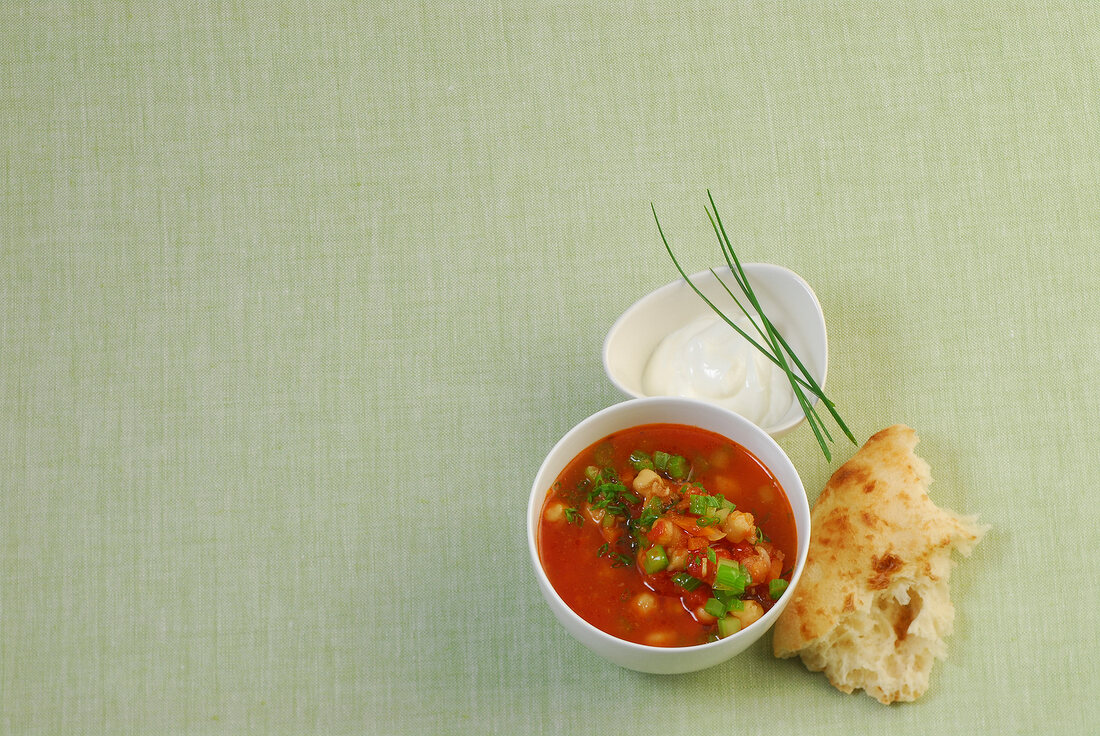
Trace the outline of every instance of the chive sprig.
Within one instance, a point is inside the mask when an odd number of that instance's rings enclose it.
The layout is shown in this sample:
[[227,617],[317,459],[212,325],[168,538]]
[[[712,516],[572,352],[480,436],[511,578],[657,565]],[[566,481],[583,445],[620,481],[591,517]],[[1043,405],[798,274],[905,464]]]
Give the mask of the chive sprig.
[[675,257],[652,203],[651,207],[660,237],[675,267],[693,291],[724,321],[767,358],[783,371],[827,461],[832,461],[828,444],[834,441],[815,405],[807,396],[807,391],[820,400],[846,437],[854,444],[859,444],[837,411],[835,405],[825,394],[822,388],[763,310],[728,236],[719,214],[712,193],[708,190],[709,208],[705,207],[706,213],[717,238],[724,258],[734,279],[751,306],[751,311],[713,269],[709,270],[751,324],[760,340],[753,337],[727,315],[696,286]]

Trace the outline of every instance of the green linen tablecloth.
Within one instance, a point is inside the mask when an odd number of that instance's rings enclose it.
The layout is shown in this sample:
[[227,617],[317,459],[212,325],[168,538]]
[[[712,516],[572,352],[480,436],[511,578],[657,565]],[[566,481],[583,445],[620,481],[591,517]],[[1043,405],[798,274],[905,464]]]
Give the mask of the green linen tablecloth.
[[[742,734],[1100,733],[1100,537],[1095,510],[1100,454],[1100,5],[1089,3],[328,3],[4,3],[0,8],[0,733]],[[710,187],[745,259],[790,266],[815,287],[829,323],[829,391],[860,439],[896,421],[916,427],[935,477],[933,499],[992,524],[992,532],[953,575],[957,628],[922,700],[886,708],[862,694],[843,696],[796,661],[773,660],[768,637],[721,667],[678,677],[645,676],[604,663],[570,638],[540,598],[528,559],[523,518],[533,475],[552,443],[584,416],[621,399],[601,371],[604,332],[634,299],[677,276],[656,238],[651,201],[691,270],[719,264],[702,207]],[[805,425],[782,441],[813,498],[853,447],[826,462]]]

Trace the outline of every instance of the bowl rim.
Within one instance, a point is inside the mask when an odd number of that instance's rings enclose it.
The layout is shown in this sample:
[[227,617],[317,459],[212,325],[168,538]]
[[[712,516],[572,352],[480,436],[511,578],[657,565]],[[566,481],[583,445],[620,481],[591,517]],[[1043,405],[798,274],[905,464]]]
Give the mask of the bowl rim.
[[[797,586],[805,567],[810,531],[809,503],[800,475],[787,454],[770,434],[741,415],[723,407],[697,399],[681,397],[657,396],[629,399],[613,404],[585,417],[566,432],[547,453],[533,481],[527,509],[527,528],[528,546],[533,568],[542,593],[552,610],[566,628],[571,627],[559,618],[563,613],[573,626],[579,627],[603,646],[658,658],[675,658],[732,648],[747,638],[750,644],[771,628]],[[758,621],[728,637],[700,644],[674,647],[660,647],[621,639],[594,626],[574,611],[555,590],[542,565],[538,547],[538,529],[542,508],[551,485],[564,466],[558,467],[550,478],[545,477],[551,472],[550,460],[562,452],[564,447],[613,414],[652,407],[655,411],[670,404],[690,409],[721,414],[724,418],[742,426],[773,452],[777,452],[786,472],[793,478],[798,494],[793,498],[787,483],[779,483],[795,516],[797,534],[795,564],[790,583],[782,601],[767,611]],[[708,429],[740,445],[757,457],[773,476],[779,475],[772,464],[760,458],[758,452],[724,432]],[[655,418],[650,422],[630,422],[608,433],[647,423],[691,424],[681,421],[664,421]],[[796,502],[803,510],[805,531],[798,527],[799,513],[795,508]],[[587,442],[576,452],[569,454],[566,464],[592,442]]]

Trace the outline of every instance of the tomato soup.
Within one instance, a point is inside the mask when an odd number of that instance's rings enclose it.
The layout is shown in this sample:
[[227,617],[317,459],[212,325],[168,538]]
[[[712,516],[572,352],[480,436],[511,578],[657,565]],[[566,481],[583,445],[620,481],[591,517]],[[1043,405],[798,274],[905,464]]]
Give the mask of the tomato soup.
[[789,581],[797,547],[794,516],[785,493],[772,473],[747,449],[715,433],[695,427],[676,424],[648,424],[616,432],[585,449],[562,471],[546,496],[537,532],[540,561],[552,586],[570,608],[592,625],[620,639],[655,646],[692,646],[727,636],[754,622],[782,596]]

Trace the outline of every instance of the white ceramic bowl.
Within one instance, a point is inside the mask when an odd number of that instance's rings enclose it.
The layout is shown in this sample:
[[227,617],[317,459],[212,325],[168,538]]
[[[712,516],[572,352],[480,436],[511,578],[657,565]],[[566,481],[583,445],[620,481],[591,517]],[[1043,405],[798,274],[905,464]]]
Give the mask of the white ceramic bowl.
[[[635,398],[645,397],[642,378],[649,358],[664,337],[699,316],[713,312],[683,279],[657,289],[634,303],[613,325],[606,336],[603,348],[603,364],[609,380],[625,395]],[[743,266],[750,283],[764,311],[823,388],[827,374],[827,334],[821,306],[811,287],[793,271],[774,264],[750,263]],[[733,320],[743,314],[710,270],[691,275],[692,282]],[[796,401],[787,413],[773,424],[763,427],[772,437],[780,437],[806,420],[801,408]],[[744,304],[748,305],[727,267],[714,270]],[[806,394],[814,403],[818,399],[811,394]]]
[[[574,638],[601,657],[626,668],[654,674],[671,674],[695,671],[716,665],[743,651],[767,632],[785,607],[798,584],[805,564],[810,534],[810,511],[804,487],[792,463],[772,437],[740,415],[712,404],[690,399],[667,397],[655,397],[625,401],[598,412],[579,423],[556,444],[544,460],[534,480],[528,507],[527,530],[530,555],[541,592],[557,619]],[[670,423],[694,426],[717,433],[745,447],[770,469],[786,493],[794,514],[797,536],[797,552],[790,584],[785,594],[761,619],[735,634],[711,643],[687,647],[666,648],[643,645],[616,638],[596,628],[571,610],[553,588],[541,564],[538,549],[538,527],[546,495],[563,468],[582,451],[607,435],[623,429],[651,423]]]

